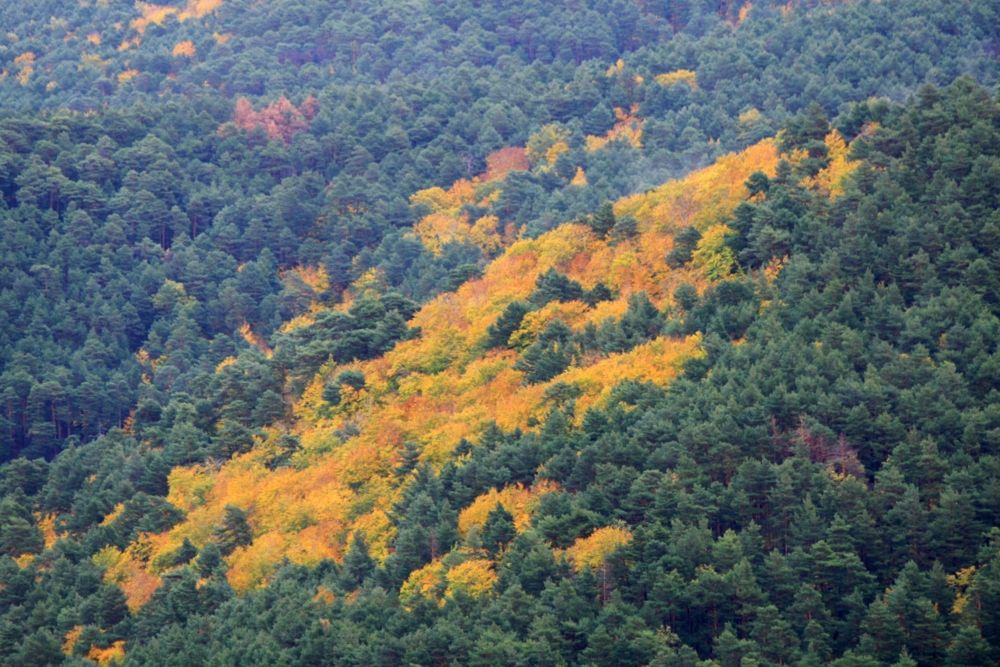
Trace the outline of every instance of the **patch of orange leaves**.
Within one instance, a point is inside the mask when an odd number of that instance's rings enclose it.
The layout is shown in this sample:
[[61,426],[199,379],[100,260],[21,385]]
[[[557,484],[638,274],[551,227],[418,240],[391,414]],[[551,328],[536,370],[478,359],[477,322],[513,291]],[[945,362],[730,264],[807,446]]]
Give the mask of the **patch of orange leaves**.
[[175,45],[172,50],[172,56],[177,57],[193,58],[196,54],[196,49],[192,40],[184,40]]
[[602,137],[590,135],[586,137],[586,149],[591,152],[604,148],[609,142],[617,140],[624,140],[637,149],[641,148],[643,119],[637,117],[638,105],[636,104],[628,111],[621,108],[615,108],[616,124]]
[[241,336],[247,343],[255,347],[263,353],[268,358],[272,357],[273,352],[263,337],[253,331],[249,323],[244,322],[239,329]]
[[493,489],[479,496],[459,514],[458,523],[460,532],[465,535],[474,527],[482,528],[490,514],[499,502],[513,516],[516,529],[521,532],[529,527],[532,513],[542,496],[558,489],[558,484],[546,481],[527,488],[520,484],[506,487],[500,491]]
[[131,27],[141,35],[150,24],[162,25],[168,17],[174,16],[182,22],[192,18],[200,18],[212,12],[222,4],[222,0],[188,0],[186,5],[182,9],[175,6],[148,3],[137,0],[135,5],[141,16],[131,21]]
[[813,187],[827,194],[832,200],[843,194],[845,181],[857,168],[860,162],[848,160],[848,146],[842,135],[836,130],[831,130],[824,139],[828,152],[829,164],[814,177],[805,180],[803,184],[809,187]]
[[92,646],[88,652],[87,657],[90,660],[96,662],[100,665],[114,664],[122,662],[125,657],[125,640],[117,640],[108,647],[100,648],[96,646]]
[[527,171],[530,167],[525,148],[513,146],[499,149],[489,154],[486,158],[487,170],[483,177],[485,181],[501,179],[512,171]]
[[414,227],[415,234],[430,251],[439,255],[448,242],[466,242],[476,245],[490,256],[513,241],[517,230],[511,225],[503,225],[496,216],[484,216],[472,221],[462,209],[466,205],[486,204],[498,195],[502,182],[510,172],[526,170],[529,166],[525,149],[518,147],[509,147],[493,152],[487,159],[487,172],[470,180],[462,178],[446,190],[440,187],[434,187],[419,191],[411,196],[411,204],[426,206],[430,210]]
[[55,528],[55,514],[47,514],[40,516],[36,516],[36,522],[43,536],[44,546],[47,549],[52,547],[58,539],[58,535]]
[[[252,103],[246,97],[241,97],[236,100],[232,119],[233,125],[244,131],[252,131],[256,129],[263,129],[269,139],[279,139],[287,143],[298,133],[307,128],[309,123],[315,116],[318,110],[318,104],[314,97],[307,97],[298,108],[283,95],[275,101],[265,106],[260,111],[254,110]],[[226,125],[220,128],[220,132],[224,132]]]
[[62,650],[64,654],[68,656],[71,655],[78,639],[83,629],[83,625],[76,625],[64,635],[64,641],[62,645]]
[[105,570],[104,581],[118,585],[125,595],[129,610],[136,611],[150,599],[161,582],[159,577],[149,571],[147,560],[149,545],[149,537],[143,534],[138,541],[131,544],[122,552],[112,546],[106,547],[93,556],[94,563]]
[[589,567],[595,569],[603,565],[608,556],[621,547],[632,541],[632,533],[623,527],[609,526],[595,530],[591,535],[577,540],[567,549],[566,554],[570,561],[578,571]]
[[449,569],[446,576],[447,584],[445,595],[449,599],[460,591],[472,597],[481,597],[490,593],[497,582],[497,577],[492,560],[481,558],[467,560],[458,564]]
[[17,77],[19,82],[22,86],[27,85],[34,71],[36,56],[32,51],[27,51],[17,56],[14,60],[14,65],[18,71]]
[[666,87],[670,87],[681,84],[684,84],[695,91],[698,87],[696,71],[684,69],[679,69],[673,71],[656,75],[654,79],[659,85]]

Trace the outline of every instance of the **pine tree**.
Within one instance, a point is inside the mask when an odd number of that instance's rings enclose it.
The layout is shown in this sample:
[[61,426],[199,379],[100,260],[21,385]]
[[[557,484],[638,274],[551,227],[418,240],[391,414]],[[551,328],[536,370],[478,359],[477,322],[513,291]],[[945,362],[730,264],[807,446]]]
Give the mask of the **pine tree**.
[[237,548],[251,544],[253,540],[253,534],[248,522],[248,513],[235,505],[226,505],[225,512],[221,525],[217,527],[214,533],[215,542],[223,555],[227,555]]
[[488,516],[481,532],[481,537],[483,545],[491,556],[496,556],[517,535],[513,516],[499,501]]
[[355,531],[347,552],[344,557],[343,568],[350,582],[355,587],[363,583],[375,570],[375,562],[370,556],[367,543],[363,533]]

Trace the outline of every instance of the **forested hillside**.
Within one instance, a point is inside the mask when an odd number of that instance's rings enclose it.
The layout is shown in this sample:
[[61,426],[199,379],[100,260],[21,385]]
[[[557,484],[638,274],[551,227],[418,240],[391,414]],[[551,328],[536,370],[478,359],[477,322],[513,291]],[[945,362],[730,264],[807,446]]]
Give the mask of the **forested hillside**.
[[186,0],[175,3],[41,1],[0,7],[0,435],[0,664],[271,665],[984,665],[1000,663],[1000,109],[996,94],[1000,16],[994,2],[442,2]]

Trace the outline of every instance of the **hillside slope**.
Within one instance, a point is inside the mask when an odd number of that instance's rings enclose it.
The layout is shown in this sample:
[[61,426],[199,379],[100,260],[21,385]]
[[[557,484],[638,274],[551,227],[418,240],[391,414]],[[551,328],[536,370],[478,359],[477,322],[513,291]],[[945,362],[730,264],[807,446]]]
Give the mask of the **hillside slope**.
[[[430,303],[413,319],[428,329],[377,360],[324,370],[296,409],[292,441],[273,433],[253,451],[220,467],[175,470],[171,497],[188,504],[188,517],[173,530],[131,547],[123,562],[148,556],[164,582],[135,615],[137,642],[126,659],[146,665],[174,652],[192,661],[210,653],[235,662],[430,664],[710,664],[989,665],[998,657],[1000,553],[997,549],[997,358],[1000,335],[995,173],[1000,155],[1000,104],[965,79],[944,91],[927,88],[906,108],[866,105],[847,161],[841,141],[819,118],[801,118],[778,139],[789,160],[779,160],[768,142],[719,169],[616,204],[618,239],[629,237],[626,209],[637,215],[637,243],[602,240],[603,214],[509,249],[492,267],[526,267],[524,279],[505,274],[506,298],[495,304],[471,283]],[[653,243],[668,210],[688,222],[699,209],[683,196],[698,180],[723,217],[706,216],[700,241],[682,227],[657,252],[703,289],[677,287],[663,312],[633,297],[615,326],[578,330],[588,318],[623,306],[586,279],[634,275],[596,258]],[[506,374],[501,386],[513,396],[496,413],[513,416],[505,428],[469,429],[497,408],[496,395],[476,392]],[[283,556],[311,563],[298,541],[342,558],[313,566],[271,565]],[[570,332],[546,325],[526,346],[519,334],[546,313],[561,313]],[[471,392],[478,403],[434,394],[437,387]],[[519,322],[503,304],[516,297],[528,305]],[[182,537],[199,540],[217,520],[209,545],[185,548]],[[700,331],[700,353],[684,348],[683,336]],[[577,285],[540,269],[552,265],[581,280]],[[329,524],[291,525],[313,511]],[[181,541],[173,566],[155,562]],[[728,251],[733,273],[721,276],[718,258]],[[727,223],[719,245],[711,231],[716,222]],[[226,578],[246,591],[228,598]],[[677,356],[688,357],[681,373],[669,367]],[[228,496],[253,504],[224,509]],[[509,349],[484,353],[484,339]],[[827,154],[820,158],[816,141],[827,136]]]
[[[529,300],[539,278],[552,269],[590,291],[600,282],[610,290],[609,298],[593,304],[578,299],[552,300],[527,314],[510,336],[523,351],[555,320],[577,332],[621,319],[629,309],[630,298],[642,292],[658,310],[667,306],[679,285],[706,286],[706,266],[669,267],[666,262],[677,231],[694,226],[710,237],[747,195],[744,182],[756,170],[773,175],[778,159],[773,141],[766,141],[682,180],[618,201],[613,212],[618,219],[634,217],[637,228],[626,238],[601,238],[585,223],[563,225],[535,239],[517,241],[485,269],[483,276],[438,297],[419,310],[409,324],[420,332],[417,338],[401,343],[380,359],[344,366],[328,365],[314,378],[294,408],[294,419],[287,429],[274,428],[251,452],[234,458],[217,470],[203,465],[172,472],[168,500],[186,513],[186,520],[165,535],[149,537],[154,572],[159,558],[173,553],[186,539],[199,548],[210,542],[230,504],[247,511],[255,539],[230,557],[230,582],[239,590],[260,582],[284,557],[304,564],[341,556],[353,532],[362,531],[377,559],[383,560],[394,532],[387,513],[405,491],[409,480],[397,472],[407,447],[440,470],[465,439],[476,441],[484,428],[494,424],[504,430],[532,428],[544,419],[559,388],[573,387],[579,416],[608,396],[613,387],[625,380],[651,381],[663,385],[678,373],[684,361],[698,354],[698,337],[654,337],[623,352],[604,354],[594,350],[546,381],[527,382],[516,349],[486,350],[487,331],[511,303]],[[344,372],[361,372],[365,386],[359,390],[344,386],[336,407],[324,399],[324,387]],[[286,466],[275,470],[272,464],[289,435],[298,443]],[[152,591],[136,581],[137,601]],[[121,563],[109,574],[113,577],[127,568]],[[706,256],[721,249],[705,247]]]

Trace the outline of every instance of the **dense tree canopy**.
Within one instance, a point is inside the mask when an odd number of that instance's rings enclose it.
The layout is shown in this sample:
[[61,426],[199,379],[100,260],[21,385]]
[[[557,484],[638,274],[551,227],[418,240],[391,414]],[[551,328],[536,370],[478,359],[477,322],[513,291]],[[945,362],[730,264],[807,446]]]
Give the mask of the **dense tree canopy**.
[[[1000,105],[995,96],[999,12],[993,2],[627,2],[356,2],[213,0],[138,3],[40,1],[3,7],[0,67],[0,664],[179,664],[982,665],[1000,662]],[[682,181],[659,184],[749,146]]]

